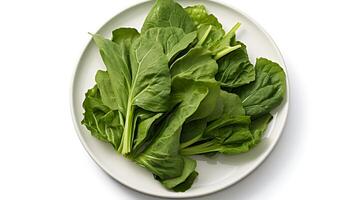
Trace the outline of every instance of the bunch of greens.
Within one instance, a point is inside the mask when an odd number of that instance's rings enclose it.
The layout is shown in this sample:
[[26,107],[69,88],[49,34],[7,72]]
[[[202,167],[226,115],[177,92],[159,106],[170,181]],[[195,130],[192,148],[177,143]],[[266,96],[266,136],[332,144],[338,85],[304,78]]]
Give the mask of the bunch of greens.
[[190,188],[198,174],[195,170],[197,162],[187,156],[202,154],[210,155],[215,153],[234,154],[247,152],[259,142],[272,117],[269,112],[281,103],[286,92],[285,73],[278,64],[264,58],[258,58],[254,67],[249,60],[246,47],[242,42],[236,40],[235,34],[240,25],[238,22],[227,34],[223,29],[221,24],[214,15],[208,14],[204,6],[200,5],[184,8],[172,0],[157,0],[144,22],[140,34],[135,28],[120,28],[113,31],[111,41],[99,35],[92,35],[106,67],[106,71],[99,70],[95,77],[96,85],[87,91],[83,106],[85,111],[82,123],[97,139],[110,143],[116,151],[152,172],[155,178],[168,189],[181,192]]

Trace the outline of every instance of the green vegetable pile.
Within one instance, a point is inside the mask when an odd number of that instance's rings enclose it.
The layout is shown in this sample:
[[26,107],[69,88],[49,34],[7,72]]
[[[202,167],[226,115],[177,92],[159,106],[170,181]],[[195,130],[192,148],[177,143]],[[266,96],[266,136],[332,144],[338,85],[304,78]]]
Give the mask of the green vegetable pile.
[[92,35],[106,67],[106,71],[99,70],[95,77],[96,85],[86,93],[83,107],[85,111],[82,123],[97,139],[110,143],[116,151],[153,173],[155,179],[161,182],[164,187],[173,191],[182,192],[190,188],[198,174],[195,170],[197,162],[188,156],[201,154],[212,155],[217,153],[232,154],[247,152],[259,142],[272,117],[269,112],[282,102],[286,91],[285,73],[278,64],[264,58],[258,58],[254,66],[249,60],[246,47],[241,41],[237,41],[235,34],[240,25],[238,22],[227,34],[223,29],[221,24],[214,15],[208,13],[203,5],[199,5],[183,8],[173,0],[157,0],[144,22],[140,34],[135,28],[120,28],[113,31],[111,40],[104,38],[100,35]]

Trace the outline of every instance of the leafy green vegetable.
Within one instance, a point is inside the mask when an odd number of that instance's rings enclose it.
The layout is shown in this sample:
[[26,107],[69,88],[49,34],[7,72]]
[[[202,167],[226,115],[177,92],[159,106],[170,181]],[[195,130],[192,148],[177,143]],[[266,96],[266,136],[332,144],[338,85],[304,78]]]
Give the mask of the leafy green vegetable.
[[216,75],[216,79],[220,82],[223,87],[230,88],[235,88],[249,83],[255,80],[255,73],[253,65],[250,63],[246,49],[246,47],[242,42],[237,43],[242,46],[242,47],[234,51],[223,57],[217,61],[219,67]]
[[184,157],[183,159],[184,161],[184,166],[181,175],[175,178],[164,180],[160,182],[167,188],[170,189],[172,189],[177,192],[184,191],[190,188],[195,178],[198,174],[195,170],[196,166],[196,161],[192,159]]
[[104,105],[108,106],[110,109],[114,110],[118,109],[118,106],[116,98],[115,93],[113,90],[110,78],[109,77],[108,72],[102,71],[103,70],[98,70],[95,78],[97,85],[98,88],[101,94],[101,97],[100,97]]
[[197,28],[198,36],[198,41],[197,45],[200,46],[209,47],[213,44],[219,40],[224,36],[225,32],[223,29],[221,24],[213,14],[208,14],[207,10],[206,9],[203,5],[195,5],[197,6],[192,6],[185,8],[186,11],[191,18],[194,22]]
[[259,143],[263,135],[263,134],[267,128],[270,121],[271,121],[272,117],[270,114],[266,114],[252,121],[251,125],[250,126],[250,130],[252,134],[252,138],[249,140],[241,144],[235,145],[227,145],[222,151],[222,153],[229,154],[236,154],[248,152],[248,151]]
[[112,33],[112,41],[116,43],[120,46],[121,52],[120,50],[121,55],[120,56],[123,60],[127,67],[131,66],[130,65],[130,52],[131,45],[140,35],[136,29],[132,28],[121,28],[114,30]]
[[193,116],[190,117],[190,120],[195,120],[204,118],[208,116],[212,112],[215,107],[216,101],[219,94],[219,83],[215,79],[215,74],[217,73],[218,67],[216,61],[212,57],[211,53],[207,49],[203,48],[193,48],[184,56],[177,60],[172,66],[170,72],[173,79],[177,77],[194,80],[201,83],[209,88],[209,93]]
[[183,8],[179,4],[172,0],[157,0],[146,18],[141,31],[144,32],[151,28],[158,27],[175,27],[182,28],[185,33],[189,33],[195,30],[195,27],[193,21]]
[[184,124],[182,129],[180,141],[180,148],[184,148],[191,145],[196,142],[200,140],[207,126],[207,122],[206,119],[200,119],[202,120],[197,120],[189,122]]
[[135,124],[133,125],[134,113],[137,106],[152,112],[164,112],[167,108],[165,102],[168,98],[170,93],[170,82],[169,71],[167,61],[162,48],[158,43],[144,38],[138,38],[130,47],[129,53],[130,61],[130,66],[124,63],[124,59],[119,55],[122,55],[122,51],[126,51],[119,45],[98,35],[94,35],[93,38],[100,50],[103,61],[107,68],[112,89],[120,112],[125,114],[125,124],[123,133],[123,137],[121,141],[120,149],[123,154],[127,154],[131,151],[133,140],[133,128]]
[[198,172],[194,171],[186,178],[186,180],[185,181],[179,184],[173,188],[172,189],[173,191],[178,192],[184,192],[189,189],[190,189],[194,181],[198,175]]
[[239,44],[233,44],[233,47],[231,41],[235,38],[235,34],[241,24],[239,23],[237,23],[232,29],[219,40],[210,47],[210,49],[213,53],[215,56],[214,58],[217,60],[231,52],[241,47],[241,45]]
[[210,48],[213,45],[221,39],[225,34],[224,30],[223,29],[212,25],[206,24],[201,24],[203,25],[199,26],[197,31],[198,35],[198,41],[197,46],[201,46]]
[[209,13],[203,5],[195,5],[184,8],[173,0],[156,0],[143,25],[140,34],[135,28],[119,28],[112,31],[111,41],[99,35],[93,35],[94,41],[98,48],[107,70],[98,70],[95,77],[95,86],[85,94],[83,119],[81,123],[98,139],[111,144],[116,151],[148,170],[165,188],[177,192],[184,192],[190,188],[198,175],[196,171],[196,161],[186,156],[201,154],[211,157],[219,153],[234,154],[247,152],[260,142],[272,118],[271,111],[283,101],[286,91],[285,73],[278,64],[264,58],[257,59],[255,68],[250,62],[245,45],[236,39],[236,33],[241,23],[237,23],[227,34],[223,29],[222,25],[214,15]]
[[263,135],[263,134],[267,128],[270,121],[272,120],[273,116],[270,114],[266,114],[252,121],[251,126],[250,124],[250,129],[254,140],[253,145],[255,145],[259,143]]
[[184,56],[174,62],[170,69],[170,73],[173,79],[177,77],[195,80],[195,81],[204,80],[216,82],[215,77],[216,72],[217,74],[218,66],[216,62],[212,57],[211,53],[207,49],[203,48],[193,48]]
[[149,131],[155,121],[159,119],[162,115],[162,113],[158,113],[148,118],[139,117],[142,121],[141,120],[138,124],[136,136],[134,143],[134,149],[139,148],[148,137]]
[[169,61],[172,61],[178,53],[185,49],[195,40],[197,36],[196,32],[193,32],[186,34],[184,32],[181,28],[173,27],[155,27],[157,28],[152,28],[145,32],[143,36],[145,38],[149,40],[153,40],[159,42],[162,46],[165,54],[166,54]]
[[218,20],[213,14],[209,14],[204,6],[205,5],[197,5],[193,6],[190,6],[185,8],[185,10],[194,22],[195,26],[199,26],[203,24],[207,24],[212,25],[217,27],[222,28],[222,26],[220,22]]
[[207,94],[209,89],[194,82],[195,81],[179,78],[173,79],[173,95],[172,93],[173,102],[179,102],[176,107],[166,119],[162,125],[160,131],[143,153],[136,158],[136,161],[141,165],[148,169],[162,180],[175,178],[181,175],[184,167],[184,160],[179,154],[180,136],[181,128],[187,118],[195,112],[201,102]]
[[83,103],[83,108],[85,109],[84,118],[81,123],[87,127],[87,129],[91,131],[92,135],[100,140],[110,143],[115,149],[118,149],[122,135],[123,128],[119,122],[118,112],[114,112],[108,107],[103,104],[98,87],[94,86],[93,88],[89,90],[86,94],[86,98]]
[[200,154],[218,151],[219,152],[224,152],[225,146],[234,143],[241,143],[251,138],[251,135],[249,130],[250,118],[249,116],[245,116],[245,110],[244,110],[240,99],[237,95],[223,91],[221,91],[221,97],[223,106],[223,110],[220,116],[217,120],[210,122],[206,128],[202,138],[203,144],[202,142],[192,146],[185,148],[185,145],[181,150],[181,154],[186,155],[191,155]]
[[256,76],[256,80],[248,85],[242,87],[235,90],[242,100],[244,108],[246,109],[247,114],[256,117],[266,114],[276,107],[282,102],[286,92],[286,87],[285,74],[282,68],[278,64],[264,58],[259,58],[256,62],[255,70]]
[[221,120],[220,121],[221,124],[214,124],[218,127],[207,127],[208,131],[204,133],[204,138],[203,142],[195,144],[186,148],[180,150],[181,155],[193,155],[206,153],[215,152],[227,153],[226,149],[232,148],[232,145],[235,145],[239,147],[241,143],[248,140],[252,137],[248,127],[250,122],[249,117],[242,116],[232,119],[224,119],[227,121]]

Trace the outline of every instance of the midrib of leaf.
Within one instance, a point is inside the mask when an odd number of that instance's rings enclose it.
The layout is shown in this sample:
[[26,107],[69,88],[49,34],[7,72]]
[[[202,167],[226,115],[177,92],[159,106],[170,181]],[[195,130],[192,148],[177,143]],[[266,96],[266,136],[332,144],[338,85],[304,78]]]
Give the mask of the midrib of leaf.
[[212,29],[212,25],[209,25],[209,26],[205,33],[198,43],[197,42],[197,46],[201,46],[206,40],[208,36]]
[[[150,48],[150,49],[143,57],[140,61],[139,60],[137,55],[137,50],[135,50],[135,60],[139,61],[135,76],[131,85],[127,103],[127,109],[123,134],[123,138],[121,141],[121,145],[119,146],[122,146],[121,150],[122,154],[126,155],[127,154],[131,152],[131,149],[133,141],[133,133],[132,133],[134,113],[135,106],[134,105],[135,98],[133,93],[136,86],[139,72],[140,72],[143,61],[149,54],[152,51],[153,47]],[[144,92],[147,88],[146,86],[141,92],[136,95],[137,96]],[[142,44],[141,42],[138,48],[139,49]]]
[[92,113],[93,119],[94,117],[95,124],[99,132],[99,134],[103,134],[101,130],[100,129],[99,125],[94,113]]
[[[263,86],[260,85],[259,87],[259,85],[253,89],[251,93],[243,100],[242,99],[242,103],[243,105],[245,101],[246,103],[247,99],[248,99],[252,96],[255,95],[255,91],[256,92],[260,89],[262,89],[269,86],[270,85],[264,84],[262,84]],[[271,77],[265,77],[267,78],[263,78],[265,79],[269,79]],[[252,106],[260,103],[261,102],[251,105]]]

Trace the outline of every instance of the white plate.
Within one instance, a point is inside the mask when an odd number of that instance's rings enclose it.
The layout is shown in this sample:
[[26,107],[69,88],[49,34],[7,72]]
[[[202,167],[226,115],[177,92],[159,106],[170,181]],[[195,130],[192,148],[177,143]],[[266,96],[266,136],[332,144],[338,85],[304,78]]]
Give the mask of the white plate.
[[[220,155],[211,159],[200,156],[196,156],[198,163],[197,170],[199,174],[191,189],[183,193],[177,193],[166,190],[159,182],[154,179],[151,173],[119,155],[114,151],[110,145],[99,141],[90,135],[89,131],[81,124],[83,110],[81,106],[84,99],[85,92],[94,85],[94,79],[96,71],[104,67],[97,48],[91,40],[85,49],[81,57],[74,75],[72,91],[72,113],[76,129],[82,144],[93,159],[105,172],[121,183],[135,190],[148,194],[161,197],[180,198],[195,197],[215,192],[223,189],[237,182],[246,176],[259,166],[269,154],[277,142],[282,132],[288,112],[289,92],[289,85],[285,100],[281,106],[273,112],[274,118],[266,132],[265,137],[259,145],[247,153],[231,156]],[[255,22],[241,11],[233,9],[231,5],[223,5],[217,2],[211,1],[199,0],[195,1],[179,0],[179,3],[184,6],[201,3],[205,5],[210,12],[217,16],[217,17],[223,25],[225,30],[227,30],[239,21],[242,25],[237,34],[237,38],[246,44],[251,61],[254,63],[257,57],[265,57],[277,62],[286,70],[282,56],[277,47],[269,35]],[[142,24],[154,1],[149,1],[138,4],[121,12],[105,24],[98,32],[110,39],[112,30],[119,27],[134,27],[140,30]]]

